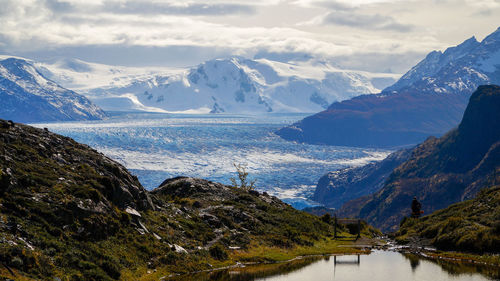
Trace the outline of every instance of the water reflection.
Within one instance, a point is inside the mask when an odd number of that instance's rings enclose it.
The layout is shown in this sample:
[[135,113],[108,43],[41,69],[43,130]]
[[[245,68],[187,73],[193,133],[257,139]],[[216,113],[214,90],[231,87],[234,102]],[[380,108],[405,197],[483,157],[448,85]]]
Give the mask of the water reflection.
[[404,257],[407,258],[410,263],[411,269],[412,267],[412,272],[415,272],[419,265],[420,265],[420,261],[421,257],[418,256],[413,254],[403,254]]
[[[477,264],[464,262],[460,262],[438,259],[423,259],[440,266],[441,268],[451,276],[457,276],[464,275],[473,274],[477,273],[490,278],[490,280],[500,280],[500,267],[488,266]],[[415,261],[418,263],[422,258],[414,254],[403,254],[410,262]]]
[[[334,256],[334,266],[338,265],[336,264],[343,265],[360,265],[360,255],[358,254],[359,255],[348,255],[338,256]],[[352,258],[352,257],[356,257],[357,256],[357,258],[353,259]],[[345,259],[347,258],[351,258],[352,259]],[[327,260],[326,258],[325,260]]]
[[500,268],[474,264],[458,263],[440,260],[425,259],[413,254],[401,254],[396,252],[380,251],[375,251],[369,255],[338,256],[322,258],[309,258],[296,260],[292,262],[280,264],[255,266],[220,271],[209,273],[202,273],[188,276],[176,277],[175,280],[188,281],[255,281],[318,281],[329,280],[342,281],[359,280],[380,281],[397,280],[420,281],[439,281],[443,280],[466,281],[500,280]]
[[294,272],[314,263],[322,259],[321,257],[309,257],[307,258],[294,260],[290,262],[275,264],[269,264],[254,266],[249,266],[242,268],[235,268],[227,270],[216,271],[207,273],[207,272],[189,275],[187,276],[178,276],[170,280],[189,281],[230,281],[242,281],[265,280],[266,277],[279,276]]

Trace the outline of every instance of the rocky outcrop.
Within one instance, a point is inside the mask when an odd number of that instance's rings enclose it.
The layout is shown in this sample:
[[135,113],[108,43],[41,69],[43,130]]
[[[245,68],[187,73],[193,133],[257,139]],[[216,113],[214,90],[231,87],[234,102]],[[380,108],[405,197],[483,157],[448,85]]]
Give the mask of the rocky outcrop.
[[0,158],[0,167],[2,167],[2,180],[5,184],[0,187],[1,192],[6,193],[14,191],[29,192],[27,187],[38,188],[47,192],[54,185],[60,185],[63,191],[75,195],[75,202],[88,199],[98,201],[89,205],[96,205],[100,204],[110,209],[113,204],[123,209],[129,207],[140,210],[155,209],[148,193],[139,182],[137,178],[131,175],[123,166],[91,148],[85,145],[80,144],[69,138],[52,133],[45,129],[39,129],[9,121],[0,120],[0,150],[2,154]]
[[365,218],[372,224],[385,230],[395,230],[403,217],[409,215],[411,199],[415,196],[422,202],[423,209],[427,215],[436,210],[444,208],[454,203],[473,198],[479,190],[491,184],[491,179],[500,162],[500,86],[480,86],[471,97],[461,123],[458,127],[440,138],[430,138],[415,148],[410,158],[394,170],[381,190],[370,196],[354,200],[345,204],[340,211],[344,215]]
[[411,149],[403,149],[390,154],[387,158],[379,162],[368,164],[360,167],[343,169],[331,172],[321,177],[319,180],[312,199],[325,205],[332,208],[340,208],[344,203],[353,199],[374,193],[381,189],[384,185],[386,180],[395,168],[408,159],[411,154]]

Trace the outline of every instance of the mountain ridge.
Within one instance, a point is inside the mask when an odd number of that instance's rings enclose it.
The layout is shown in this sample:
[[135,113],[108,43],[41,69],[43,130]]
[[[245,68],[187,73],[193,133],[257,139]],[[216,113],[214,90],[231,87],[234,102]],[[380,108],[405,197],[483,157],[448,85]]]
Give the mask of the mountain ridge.
[[[369,94],[379,91],[379,87],[385,86],[397,79],[398,74],[374,73],[342,69],[329,62],[311,59],[303,61],[279,62],[263,58],[251,59],[235,56],[209,60],[192,67],[175,69],[159,68],[146,71],[139,68],[125,68],[86,63],[76,60],[56,62],[51,64],[40,64],[46,74],[66,87],[77,90],[107,110],[132,110],[189,113],[243,113],[288,112],[316,112],[325,108],[333,101],[341,100],[362,94]],[[85,76],[96,77],[95,82]],[[70,67],[77,64],[77,69]]]

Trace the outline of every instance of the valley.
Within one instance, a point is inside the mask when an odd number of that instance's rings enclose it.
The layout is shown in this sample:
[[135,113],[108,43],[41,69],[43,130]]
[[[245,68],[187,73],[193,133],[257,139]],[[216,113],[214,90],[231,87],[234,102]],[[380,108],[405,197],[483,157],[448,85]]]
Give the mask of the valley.
[[174,281],[383,281],[390,280],[435,281],[500,280],[500,48],[500,1],[414,1],[316,0],[252,1],[106,0],[90,1],[68,0],[25,1],[3,0],[0,6],[0,280],[105,281],[119,280]]

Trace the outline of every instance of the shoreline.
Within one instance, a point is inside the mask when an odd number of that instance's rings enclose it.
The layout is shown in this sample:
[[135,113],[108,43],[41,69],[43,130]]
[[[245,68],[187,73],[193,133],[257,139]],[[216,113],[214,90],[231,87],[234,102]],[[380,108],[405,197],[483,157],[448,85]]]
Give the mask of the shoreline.
[[[301,247],[286,250],[282,249],[265,247],[261,248],[254,247],[247,250],[233,250],[229,255],[229,259],[225,261],[220,261],[219,266],[216,264],[211,268],[188,272],[176,273],[168,272],[168,268],[159,268],[155,271],[149,269],[143,270],[144,274],[133,274],[136,280],[174,280],[171,278],[181,278],[198,274],[251,267],[270,266],[278,266],[297,261],[302,261],[309,259],[337,256],[352,255],[367,255],[380,244],[380,239],[374,239],[365,237],[357,241],[328,240],[325,244],[321,244],[310,247]],[[226,265],[230,262],[232,264]]]
[[208,273],[225,270],[237,268],[245,268],[249,266],[254,266],[275,265],[279,265],[294,262],[292,261],[302,260],[310,258],[320,258],[336,256],[361,255],[369,255],[371,252],[371,250],[367,252],[349,253],[320,254],[298,256],[288,260],[278,261],[249,262],[237,262],[236,264],[228,266],[215,268],[211,269],[196,271],[185,273],[173,274],[166,276],[160,277],[160,280],[168,280],[175,277],[183,277],[196,274],[203,273]]

